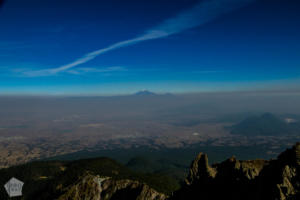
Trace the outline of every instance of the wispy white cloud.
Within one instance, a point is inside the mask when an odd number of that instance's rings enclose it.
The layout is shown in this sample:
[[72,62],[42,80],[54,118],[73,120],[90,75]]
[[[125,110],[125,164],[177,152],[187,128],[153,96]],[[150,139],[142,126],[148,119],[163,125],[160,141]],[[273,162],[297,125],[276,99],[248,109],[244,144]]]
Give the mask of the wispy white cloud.
[[105,48],[100,49],[89,53],[79,58],[72,62],[62,66],[55,68],[36,71],[26,72],[30,76],[41,76],[52,75],[56,74],[60,72],[66,71],[77,66],[88,62],[94,59],[98,56],[107,52],[120,48],[127,46],[136,44],[144,41],[167,37],[171,35],[179,33],[192,28],[198,27],[207,23],[217,18],[222,15],[247,5],[256,0],[203,0],[198,3],[193,7],[187,10],[180,13],[174,17],[166,20],[157,26],[152,28],[148,30],[143,34],[135,38],[119,42],[111,45]]
[[[122,72],[127,71],[127,68],[126,67],[118,66],[114,66],[110,67],[92,67],[78,68],[66,70],[61,73],[66,73],[74,75],[91,74],[89,73],[98,74],[105,74],[118,72]],[[56,74],[52,74],[51,70],[47,69],[43,70],[36,70],[33,68],[15,68],[10,70],[11,73],[16,75],[20,77],[38,77],[45,76],[54,75]]]
[[114,72],[123,72],[128,70],[124,67],[118,66],[113,66],[115,67],[98,68],[90,68],[88,67],[84,68],[80,68],[72,69],[65,71],[67,73],[76,75],[92,73],[95,74],[95,73],[100,74],[98,73],[105,74],[106,74]]

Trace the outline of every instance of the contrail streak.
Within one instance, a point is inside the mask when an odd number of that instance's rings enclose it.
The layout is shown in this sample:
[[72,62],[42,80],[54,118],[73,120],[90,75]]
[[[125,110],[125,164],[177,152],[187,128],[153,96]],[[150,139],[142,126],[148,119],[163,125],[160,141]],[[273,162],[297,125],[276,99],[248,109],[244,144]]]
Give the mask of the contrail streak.
[[105,48],[100,49],[89,53],[70,63],[59,67],[58,68],[42,70],[34,72],[33,75],[44,74],[55,74],[69,69],[85,63],[96,58],[98,56],[107,52],[123,47],[139,43],[143,41],[156,39],[165,37],[185,31],[185,30],[201,26],[217,18],[222,15],[240,8],[247,5],[256,0],[203,0],[198,3],[193,7],[183,12],[172,18],[166,20],[157,26],[152,28],[147,31],[142,35],[135,38],[119,42],[111,45]]

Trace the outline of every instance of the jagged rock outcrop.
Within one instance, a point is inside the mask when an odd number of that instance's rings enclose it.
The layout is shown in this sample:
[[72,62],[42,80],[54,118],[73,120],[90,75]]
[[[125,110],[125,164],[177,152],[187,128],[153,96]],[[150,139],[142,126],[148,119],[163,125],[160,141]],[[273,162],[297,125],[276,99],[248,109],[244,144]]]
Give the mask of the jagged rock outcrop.
[[216,174],[216,169],[209,166],[208,162],[208,158],[207,154],[201,153],[199,153],[195,160],[192,163],[190,169],[189,174],[186,180],[185,181],[187,185],[190,185],[194,183],[195,181],[200,180],[211,179],[215,178]]
[[200,153],[192,163],[185,185],[170,198],[174,200],[181,199],[199,199],[203,200],[210,199],[222,199],[241,200],[239,199],[251,200],[255,199],[262,200],[293,200],[300,199],[300,143],[297,143],[296,145],[279,155],[278,159],[269,161],[261,160],[240,161],[233,157],[221,163],[210,166],[208,163],[208,159],[206,154]]
[[138,181],[128,180],[114,180],[108,177],[101,178],[101,177],[88,174],[81,178],[79,182],[74,185],[67,188],[65,193],[58,198],[58,200],[119,200],[163,200],[167,198],[164,194],[159,193],[145,184],[139,183]]

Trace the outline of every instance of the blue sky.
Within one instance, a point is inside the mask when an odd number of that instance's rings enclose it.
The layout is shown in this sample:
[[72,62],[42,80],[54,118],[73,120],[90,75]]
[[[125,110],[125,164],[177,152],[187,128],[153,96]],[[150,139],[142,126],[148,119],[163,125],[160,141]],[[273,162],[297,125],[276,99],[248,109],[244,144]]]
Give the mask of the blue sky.
[[173,0],[171,4],[170,0],[112,0],[108,1],[82,0],[6,0],[0,10],[0,94],[73,94],[77,95],[100,94],[122,94],[144,89],[160,92],[182,92],[275,89],[297,89],[300,82],[300,3],[296,0],[276,0],[272,1],[254,0]]

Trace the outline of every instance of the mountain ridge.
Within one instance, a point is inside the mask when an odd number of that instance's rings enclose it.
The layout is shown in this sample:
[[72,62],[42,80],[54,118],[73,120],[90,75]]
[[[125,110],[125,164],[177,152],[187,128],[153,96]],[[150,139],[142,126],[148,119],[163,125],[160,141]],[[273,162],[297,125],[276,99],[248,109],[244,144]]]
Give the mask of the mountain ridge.
[[[68,162],[54,161],[35,162],[0,170],[0,183],[5,183],[9,178],[14,177],[19,178],[25,183],[24,188],[24,195],[21,199],[54,199],[65,200],[70,199],[103,200],[132,200],[176,200],[187,199],[191,200],[196,199],[225,199],[238,200],[242,199],[291,200],[299,199],[300,195],[300,143],[296,143],[293,147],[286,150],[279,155],[277,159],[267,160],[258,159],[254,160],[239,160],[233,156],[223,162],[210,165],[208,161],[208,156],[204,153],[199,153],[191,164],[188,176],[186,177],[185,182],[179,189],[172,187],[164,177],[157,177],[153,174],[144,175],[138,174],[132,172],[124,166],[109,158],[101,158],[87,159]],[[0,188],[0,199],[7,199],[4,188]],[[168,194],[165,191],[175,191]]]
[[247,200],[253,199],[276,200],[292,200],[299,199],[300,195],[300,143],[296,143],[292,148],[288,149],[280,154],[277,159],[266,161],[268,160],[251,160],[243,161],[237,160],[234,156],[221,163],[215,164],[211,166],[208,163],[208,158],[206,154],[200,153],[192,163],[189,174],[184,185],[171,197],[172,200],[187,199],[197,199],[200,195],[202,200],[211,199],[227,199],[236,200],[243,199]]

